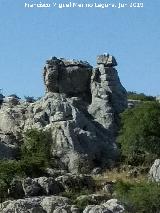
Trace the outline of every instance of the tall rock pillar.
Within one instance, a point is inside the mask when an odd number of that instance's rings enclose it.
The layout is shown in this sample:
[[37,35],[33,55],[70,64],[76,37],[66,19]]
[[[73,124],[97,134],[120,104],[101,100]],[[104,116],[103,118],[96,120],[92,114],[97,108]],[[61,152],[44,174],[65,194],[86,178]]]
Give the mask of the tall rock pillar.
[[89,113],[93,116],[94,120],[101,124],[104,128],[108,129],[111,133],[114,133],[117,128],[118,121],[117,120],[117,115],[123,111],[127,106],[127,98],[126,91],[122,85],[118,76],[117,70],[113,67],[117,66],[117,63],[114,57],[108,54],[109,55],[101,55],[97,56],[97,67],[94,69],[93,74],[91,80],[91,84],[92,102],[89,108]]

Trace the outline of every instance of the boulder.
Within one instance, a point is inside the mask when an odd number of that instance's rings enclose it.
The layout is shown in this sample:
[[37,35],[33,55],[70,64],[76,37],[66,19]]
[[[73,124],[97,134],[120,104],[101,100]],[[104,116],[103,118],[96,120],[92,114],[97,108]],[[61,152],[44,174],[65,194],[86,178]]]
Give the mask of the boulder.
[[98,65],[102,64],[106,66],[107,67],[112,67],[117,66],[117,63],[115,57],[108,54],[105,54],[97,56],[97,63]]
[[14,179],[13,180],[10,185],[9,192],[9,196],[16,199],[26,197],[38,196],[45,195],[54,195],[59,194],[59,193],[64,191],[64,188],[61,183],[58,182],[53,179],[55,178],[49,177],[45,177],[33,178],[33,179],[28,177],[28,178],[20,180]]
[[156,159],[152,166],[151,167],[149,173],[149,180],[153,181],[158,182],[160,181],[160,159]]
[[117,199],[111,199],[107,201],[107,202],[100,205],[91,205],[87,206],[83,212],[84,213],[123,213],[125,210],[123,206],[119,203]]
[[67,175],[60,176],[55,179],[57,182],[61,183],[66,190],[70,190],[72,189],[76,190],[89,189],[93,189],[95,188],[95,184],[93,179],[92,176],[87,175],[83,175],[79,174],[81,175],[65,174]]
[[91,173],[93,175],[97,175],[102,173],[102,168],[98,167],[97,167],[93,169]]
[[66,206],[70,205],[70,200],[68,198],[57,196],[53,196],[49,197],[45,197],[41,200],[40,204],[47,213],[53,213],[57,208]]
[[104,207],[105,206],[99,205],[88,205],[83,212],[84,213],[112,213],[109,209]]
[[47,176],[55,178],[62,175],[64,175],[68,172],[65,170],[61,170],[49,168],[47,168],[46,167],[45,172]]
[[125,210],[123,205],[116,199],[112,199],[108,200],[106,203],[102,204],[106,207],[104,208],[108,208],[112,213],[123,213]]
[[52,177],[41,177],[33,179],[40,185],[43,191],[43,193],[42,191],[43,195],[53,195],[58,194],[63,191],[64,191],[64,189],[62,185],[63,184],[61,184],[53,179]]
[[41,198],[29,198],[27,199],[22,199],[10,201],[7,201],[1,204],[0,208],[0,212],[7,213],[16,213],[14,212],[19,213],[46,213],[45,209],[44,211],[43,209],[40,205]]
[[87,204],[94,205],[92,204],[96,205],[101,204],[99,203],[105,202],[111,198],[112,197],[105,194],[101,193],[102,194],[96,194],[82,195],[78,197],[77,196],[76,203],[78,204],[89,203]]
[[72,205],[67,205],[65,206],[61,206],[56,208],[53,212],[54,213],[80,213],[80,211],[76,206]]
[[26,197],[39,196],[43,194],[43,190],[41,186],[39,185],[41,184],[38,184],[37,180],[33,179],[28,177],[29,178],[24,179],[22,182],[23,189]]

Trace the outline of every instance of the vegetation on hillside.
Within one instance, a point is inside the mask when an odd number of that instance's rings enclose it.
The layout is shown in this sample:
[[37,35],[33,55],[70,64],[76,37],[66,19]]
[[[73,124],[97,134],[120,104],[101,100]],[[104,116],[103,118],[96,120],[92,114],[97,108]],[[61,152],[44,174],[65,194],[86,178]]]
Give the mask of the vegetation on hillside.
[[25,177],[27,176],[32,177],[36,177],[44,174],[44,169],[50,164],[51,158],[50,152],[51,152],[50,134],[47,132],[40,131],[36,129],[29,129],[31,130],[27,130],[24,134],[24,141],[21,147],[20,154],[20,159],[18,160],[1,160],[0,163],[0,197],[5,197],[5,194],[7,194],[7,189],[9,186],[13,178],[18,177]]
[[133,183],[120,181],[116,184],[115,191],[116,197],[122,202],[125,204],[125,209],[126,209],[128,213],[158,213],[160,208],[160,201],[159,203],[160,197],[160,186],[156,183],[149,183],[145,181],[138,183]]
[[126,111],[122,113],[121,118],[121,128],[117,140],[120,146],[121,153],[127,163],[134,165],[148,164],[151,162],[160,155],[160,104],[156,102],[145,102],[132,109],[127,109]]
[[[114,193],[109,195],[118,198],[125,206],[128,213],[158,213],[160,208],[160,186],[156,183],[149,183],[147,180],[147,170],[142,174],[138,174],[138,168],[142,167],[148,169],[155,159],[160,157],[160,104],[156,102],[154,97],[142,94],[138,94],[134,92],[128,92],[128,99],[141,100],[142,102],[133,108],[125,110],[121,115],[121,124],[119,133],[117,139],[121,154],[120,163],[128,166],[129,170],[120,171],[119,168],[113,169],[105,174],[97,176],[97,180],[95,177],[95,182],[97,182],[97,188],[102,185],[107,181],[111,182],[111,181],[115,180],[114,189]],[[19,160],[0,160],[0,197],[4,197],[7,196],[7,190],[11,182],[14,177],[35,177],[43,175],[45,168],[52,165],[51,154],[51,136],[49,132],[40,131],[36,129],[30,129],[24,133],[24,139],[20,151]],[[65,192],[61,195],[68,197],[82,210],[84,209],[86,205],[92,204],[96,204],[89,198],[82,200],[76,200],[78,195],[94,193],[83,189],[79,191],[71,191]],[[32,101],[32,97],[26,97],[29,99]],[[132,166],[133,177],[131,173],[131,168]],[[136,172],[134,172],[134,168],[136,168]]]
[[147,101],[154,101],[157,99],[153,96],[148,96],[143,93],[140,93],[128,91],[127,94],[127,98],[130,99],[134,100]]

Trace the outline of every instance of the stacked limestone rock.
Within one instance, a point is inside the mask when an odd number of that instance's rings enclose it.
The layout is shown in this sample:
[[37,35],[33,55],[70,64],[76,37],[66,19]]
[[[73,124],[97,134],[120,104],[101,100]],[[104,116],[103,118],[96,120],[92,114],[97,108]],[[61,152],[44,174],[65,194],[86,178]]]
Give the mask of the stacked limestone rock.
[[91,83],[92,102],[90,106],[89,105],[89,110],[90,114],[92,114],[95,120],[99,123],[105,128],[109,130],[114,131],[116,126],[116,119],[118,118],[118,114],[122,112],[126,107],[127,106],[126,95],[126,91],[120,82],[117,71],[114,67],[118,65],[114,57],[109,55],[101,55],[97,57],[97,66],[94,71],[92,76]]
[[[54,57],[46,62],[44,69],[44,81],[46,89],[46,93],[44,97],[34,103],[21,103],[18,105],[10,105],[6,103],[1,106],[0,113],[0,148],[3,147],[3,155],[0,151],[0,159],[7,158],[15,158],[15,150],[22,138],[22,133],[29,128],[34,128],[46,130],[50,130],[52,135],[52,156],[58,159],[60,167],[68,170],[73,173],[82,172],[87,172],[91,169],[98,166],[102,167],[107,166],[109,162],[114,161],[117,155],[117,150],[115,142],[115,136],[117,131],[118,121],[118,114],[124,110],[127,106],[126,92],[121,84],[115,67],[117,63],[114,57],[109,55],[102,55],[97,57],[97,67],[94,69],[86,62],[72,60],[58,59]],[[8,135],[8,140],[3,136]]]

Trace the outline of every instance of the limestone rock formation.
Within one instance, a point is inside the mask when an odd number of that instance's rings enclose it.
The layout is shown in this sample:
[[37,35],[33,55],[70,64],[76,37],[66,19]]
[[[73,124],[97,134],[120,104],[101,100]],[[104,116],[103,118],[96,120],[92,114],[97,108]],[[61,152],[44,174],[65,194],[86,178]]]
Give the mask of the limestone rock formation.
[[58,59],[54,57],[46,62],[43,73],[46,90],[45,96],[33,103],[22,102],[15,105],[7,102],[2,104],[0,110],[0,138],[0,148],[3,147],[3,154],[0,149],[0,159],[15,157],[16,149],[23,138],[23,132],[31,128],[41,129],[50,131],[52,136],[52,156],[58,161],[60,169],[66,169],[73,173],[82,172],[87,172],[97,166],[103,167],[109,165],[109,162],[114,161],[117,155],[117,150],[115,141],[115,137],[118,126],[118,114],[124,110],[127,106],[126,92],[121,84],[115,67],[117,63],[114,57],[109,55],[103,55],[97,57],[97,67],[94,69],[86,62],[72,60],[68,61],[64,59]]

